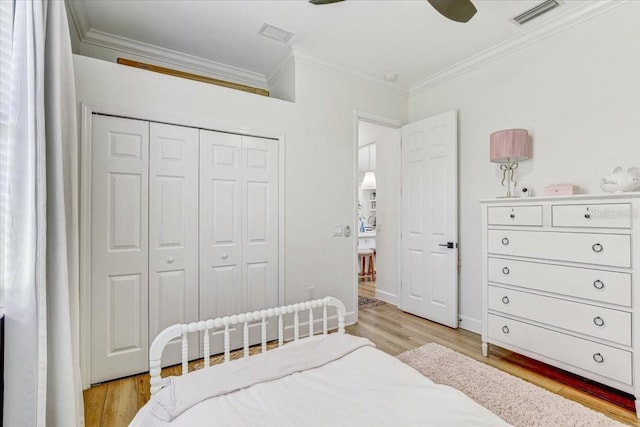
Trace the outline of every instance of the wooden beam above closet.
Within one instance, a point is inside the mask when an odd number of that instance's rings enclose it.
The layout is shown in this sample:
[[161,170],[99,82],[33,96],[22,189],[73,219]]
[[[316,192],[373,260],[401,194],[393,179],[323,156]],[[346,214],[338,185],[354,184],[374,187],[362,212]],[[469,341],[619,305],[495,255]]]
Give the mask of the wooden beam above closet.
[[269,96],[269,91],[261,88],[257,88],[249,86],[226,81],[213,78],[190,73],[150,64],[123,58],[117,58],[117,63],[120,64],[155,72],[181,78],[193,80],[205,83],[212,84],[264,96]]

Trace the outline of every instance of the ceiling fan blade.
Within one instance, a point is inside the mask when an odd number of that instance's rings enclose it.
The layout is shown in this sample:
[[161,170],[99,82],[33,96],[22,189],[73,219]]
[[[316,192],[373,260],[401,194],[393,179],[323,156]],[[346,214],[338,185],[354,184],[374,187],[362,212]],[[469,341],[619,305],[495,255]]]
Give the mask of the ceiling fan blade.
[[466,23],[476,14],[477,10],[470,0],[427,0],[440,14],[449,19],[458,22]]
[[335,3],[340,2],[345,0],[309,0],[309,3],[316,5],[321,5]]

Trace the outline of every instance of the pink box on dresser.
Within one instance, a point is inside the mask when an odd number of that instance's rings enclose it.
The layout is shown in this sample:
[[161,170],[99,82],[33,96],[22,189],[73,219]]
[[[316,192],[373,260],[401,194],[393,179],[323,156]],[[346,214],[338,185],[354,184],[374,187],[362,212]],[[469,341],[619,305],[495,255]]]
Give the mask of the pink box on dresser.
[[544,192],[546,196],[563,195],[569,195],[578,194],[579,187],[571,184],[552,184],[554,185],[549,185],[544,188]]

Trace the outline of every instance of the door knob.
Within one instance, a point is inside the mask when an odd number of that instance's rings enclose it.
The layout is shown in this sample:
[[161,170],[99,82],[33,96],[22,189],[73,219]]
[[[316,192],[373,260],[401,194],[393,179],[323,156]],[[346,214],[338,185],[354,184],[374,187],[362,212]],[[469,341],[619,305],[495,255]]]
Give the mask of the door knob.
[[167,263],[171,264],[172,263],[175,261],[175,258],[171,256],[167,258]]
[[454,249],[452,248],[457,247],[457,244],[454,244],[454,242],[448,242],[445,244],[439,244],[439,246],[444,247],[451,249]]
[[227,253],[223,253],[225,254],[222,254],[221,258],[223,259],[227,259],[229,256],[229,254]]

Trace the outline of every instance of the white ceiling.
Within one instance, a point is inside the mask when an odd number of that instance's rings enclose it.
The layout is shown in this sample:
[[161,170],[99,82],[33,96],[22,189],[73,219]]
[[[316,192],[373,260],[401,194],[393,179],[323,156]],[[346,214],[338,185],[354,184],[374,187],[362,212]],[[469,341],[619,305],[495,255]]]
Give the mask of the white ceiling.
[[[168,52],[172,58],[181,57],[183,64],[192,60],[201,64],[212,64],[266,77],[293,48],[315,58],[381,81],[386,73],[398,73],[397,86],[407,89],[414,87],[434,75],[496,45],[524,37],[555,21],[560,21],[597,2],[590,0],[562,0],[562,6],[520,27],[512,22],[511,18],[537,4],[542,0],[473,0],[479,12],[466,24],[452,22],[441,16],[424,0],[351,0],[317,7],[304,0],[263,0],[257,1],[127,0],[68,0],[75,25],[81,40],[99,45],[99,40],[108,40],[111,48],[120,41],[132,52],[132,46],[155,49],[155,56]],[[257,35],[265,22],[296,34],[287,44]]]

